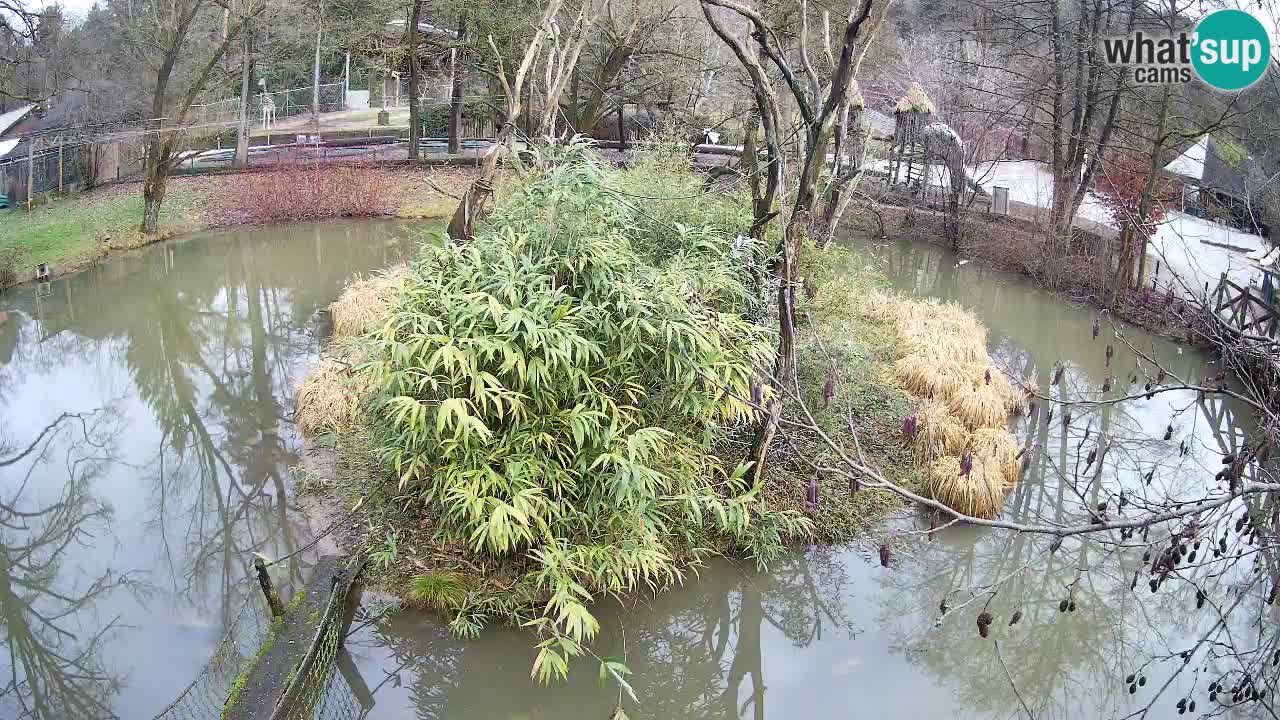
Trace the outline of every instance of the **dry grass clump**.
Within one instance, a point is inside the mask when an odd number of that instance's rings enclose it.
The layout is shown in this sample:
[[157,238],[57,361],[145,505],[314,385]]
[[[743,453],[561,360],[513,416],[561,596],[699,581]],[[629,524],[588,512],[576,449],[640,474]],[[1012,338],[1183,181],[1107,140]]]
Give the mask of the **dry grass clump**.
[[359,426],[361,413],[360,408],[361,402],[371,392],[372,387],[366,375],[355,371],[355,363],[359,361],[359,353],[346,352],[347,358],[327,357],[308,373],[298,388],[296,401],[295,420],[304,436],[311,437],[327,432],[351,432]]
[[958,395],[972,387],[972,376],[974,368],[957,365],[939,365],[936,359],[920,354],[909,354],[897,360],[894,366],[895,379],[906,389],[918,397],[943,400]]
[[981,384],[954,394],[947,398],[947,407],[970,428],[974,429],[1002,427],[1006,425],[1012,410],[1009,396],[995,387],[994,382],[990,385]]
[[921,404],[915,415],[917,425],[915,435],[910,440],[918,458],[923,460],[949,454],[957,454],[963,450],[968,439],[968,432],[964,425],[955,418],[942,402],[929,400]]
[[960,512],[981,517],[994,517],[1000,510],[1005,492],[1018,480],[1017,444],[1006,428],[1009,416],[1023,411],[1026,394],[1024,387],[1016,387],[993,365],[986,349],[986,330],[970,312],[955,304],[936,301],[912,301],[880,293],[867,297],[861,313],[868,319],[895,329],[901,340],[902,353],[893,366],[894,379],[912,394],[926,400],[906,427],[911,445],[921,460],[936,458],[927,469],[926,491],[935,499]]
[[908,92],[904,97],[900,98],[895,108],[895,112],[918,112],[931,114],[936,113],[936,108],[923,89],[918,83],[913,82],[909,88]]
[[972,465],[968,473],[963,472],[961,456],[948,455],[937,458],[928,468],[926,479],[926,493],[936,500],[957,511],[971,516],[987,518],[995,517],[1001,509],[1008,486],[1005,481],[1005,477],[997,461],[991,456],[972,456]]
[[984,428],[971,433],[966,448],[973,457],[989,458],[1002,477],[1007,489],[1017,484],[1019,473],[1019,449],[1014,438],[1009,432],[1000,429]]
[[368,278],[358,278],[349,283],[331,307],[334,335],[338,337],[356,337],[376,329],[384,321],[396,291],[400,288],[408,269],[403,264]]

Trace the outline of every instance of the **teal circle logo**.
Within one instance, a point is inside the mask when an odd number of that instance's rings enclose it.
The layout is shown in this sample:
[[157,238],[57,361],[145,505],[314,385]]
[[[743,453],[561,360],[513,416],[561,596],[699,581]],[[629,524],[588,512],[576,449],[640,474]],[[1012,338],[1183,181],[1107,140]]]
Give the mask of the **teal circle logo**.
[[1214,11],[1198,23],[1193,41],[1192,64],[1202,80],[1216,89],[1232,91],[1247,88],[1263,76],[1270,61],[1271,45],[1266,29],[1258,19],[1244,11],[1232,9]]

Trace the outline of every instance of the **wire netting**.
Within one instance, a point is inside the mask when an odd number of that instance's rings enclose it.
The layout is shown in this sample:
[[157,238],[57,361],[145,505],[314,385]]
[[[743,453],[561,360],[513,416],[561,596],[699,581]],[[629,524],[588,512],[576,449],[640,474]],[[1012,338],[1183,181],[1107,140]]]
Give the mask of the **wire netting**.
[[[280,631],[282,620],[272,618],[265,601],[256,591],[249,593],[231,618],[223,638],[200,673],[154,720],[205,720],[238,717],[277,720],[357,720],[364,717],[372,706],[372,699],[343,647],[355,570],[345,570],[334,576],[331,591],[308,617],[298,617],[305,628],[315,628],[298,650],[305,655],[289,655],[290,669],[261,667],[267,651],[277,639],[271,635]],[[274,673],[282,679],[272,685],[270,696],[254,698],[252,707],[246,697],[230,702],[244,688],[250,675],[256,673]],[[309,612],[305,602],[295,613]]]

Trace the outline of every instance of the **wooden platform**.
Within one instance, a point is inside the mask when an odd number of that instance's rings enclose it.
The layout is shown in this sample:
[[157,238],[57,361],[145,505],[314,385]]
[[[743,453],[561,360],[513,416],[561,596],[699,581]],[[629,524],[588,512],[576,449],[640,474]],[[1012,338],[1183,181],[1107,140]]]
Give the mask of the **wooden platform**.
[[1276,340],[1280,332],[1280,309],[1275,300],[1275,289],[1265,293],[1271,297],[1264,297],[1264,291],[1258,288],[1241,286],[1230,280],[1224,272],[1221,277],[1213,299],[1213,313],[1237,334],[1249,339],[1262,340]]

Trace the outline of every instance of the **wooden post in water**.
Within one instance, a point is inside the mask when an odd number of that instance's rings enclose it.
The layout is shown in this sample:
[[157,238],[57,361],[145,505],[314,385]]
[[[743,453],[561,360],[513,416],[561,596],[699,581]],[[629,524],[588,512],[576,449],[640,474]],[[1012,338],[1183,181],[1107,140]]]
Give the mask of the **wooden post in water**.
[[261,556],[255,556],[254,561],[254,567],[260,585],[271,611],[273,617],[281,617],[284,613],[284,609],[279,596],[275,591],[264,560]]

